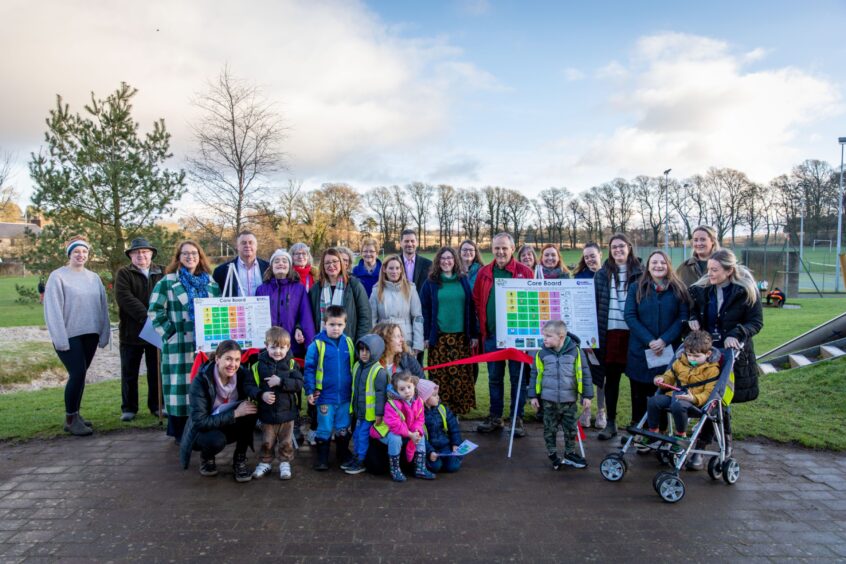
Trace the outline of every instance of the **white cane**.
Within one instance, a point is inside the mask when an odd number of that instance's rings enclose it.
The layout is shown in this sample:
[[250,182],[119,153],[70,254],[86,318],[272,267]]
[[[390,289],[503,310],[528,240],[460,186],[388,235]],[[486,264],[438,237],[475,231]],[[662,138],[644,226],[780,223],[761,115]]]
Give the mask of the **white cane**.
[[520,362],[521,366],[516,394],[516,398],[512,398],[514,402],[514,407],[512,417],[512,421],[508,452],[507,457],[511,459],[513,445],[516,421],[519,408],[518,402],[521,398],[521,394],[523,373],[526,363]]

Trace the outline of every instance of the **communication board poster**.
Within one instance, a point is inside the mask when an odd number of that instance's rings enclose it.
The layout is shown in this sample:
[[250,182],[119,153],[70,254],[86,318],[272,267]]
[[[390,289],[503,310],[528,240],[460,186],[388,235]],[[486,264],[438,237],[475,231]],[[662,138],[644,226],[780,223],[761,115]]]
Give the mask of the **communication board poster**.
[[197,349],[206,352],[213,352],[220,342],[231,339],[237,341],[242,348],[263,347],[265,333],[271,326],[270,304],[268,296],[254,297],[200,298],[194,299],[195,323],[195,337]]
[[495,279],[497,348],[511,347],[522,350],[537,350],[543,346],[542,329],[549,320],[563,320],[569,331],[580,339],[582,348],[598,348],[598,329],[593,280],[558,279],[552,280],[528,279]]

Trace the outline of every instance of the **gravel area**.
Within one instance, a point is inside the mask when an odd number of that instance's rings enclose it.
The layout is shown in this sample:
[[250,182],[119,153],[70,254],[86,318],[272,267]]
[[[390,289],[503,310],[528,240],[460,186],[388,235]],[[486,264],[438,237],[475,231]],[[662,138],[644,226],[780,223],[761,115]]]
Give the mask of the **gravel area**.
[[[87,375],[86,382],[91,383],[120,378],[120,360],[117,327],[113,326],[112,343],[103,349],[98,349]],[[23,326],[21,327],[6,327],[0,328],[0,346],[7,347],[21,341],[51,342],[45,326]],[[63,369],[47,371],[35,378],[28,384],[17,384],[4,387],[0,386],[0,393],[6,393],[25,390],[35,390],[47,388],[64,386],[67,379],[67,372]],[[141,374],[146,374],[145,362],[141,362]]]

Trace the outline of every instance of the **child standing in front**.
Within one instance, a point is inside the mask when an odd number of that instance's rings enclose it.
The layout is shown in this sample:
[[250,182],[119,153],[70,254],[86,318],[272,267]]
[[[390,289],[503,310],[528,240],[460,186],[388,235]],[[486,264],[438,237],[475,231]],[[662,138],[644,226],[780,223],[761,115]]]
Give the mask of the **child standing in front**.
[[[543,347],[536,355],[532,365],[528,396],[535,410],[543,402],[544,435],[548,456],[556,470],[562,465],[568,465],[577,468],[586,468],[586,460],[576,452],[577,412],[577,401],[582,397],[582,404],[585,409],[590,407],[593,390],[592,380],[588,364],[579,346],[581,341],[574,335],[568,335],[566,323],[559,320],[551,320],[546,323],[543,329]],[[556,442],[557,431],[560,427],[563,431],[565,442],[565,453],[563,458],[558,457]]]
[[359,360],[354,366],[353,371],[351,408],[356,424],[353,435],[354,457],[349,463],[340,467],[348,474],[358,474],[365,471],[365,459],[368,449],[370,437],[370,430],[373,425],[381,425],[385,407],[387,383],[387,372],[379,361],[385,349],[385,343],[379,335],[368,334],[358,339],[357,348]]
[[669,410],[673,418],[676,438],[686,438],[688,419],[691,408],[703,406],[716,385],[720,375],[721,352],[712,347],[712,336],[706,331],[692,331],[685,339],[683,345],[684,351],[664,374],[655,377],[653,381],[656,386],[663,384],[678,387],[679,390],[667,390],[666,394],[657,394],[649,398],[647,405],[647,424],[650,431],[658,433],[662,411]]
[[461,456],[442,456],[440,455],[454,453],[462,442],[462,439],[457,418],[446,406],[440,403],[437,384],[429,380],[420,380],[417,385],[418,395],[423,402],[426,429],[427,463],[429,470],[435,473],[440,472],[451,473],[456,472],[460,468]]
[[408,372],[395,372],[388,388],[383,422],[371,428],[370,435],[388,446],[391,477],[394,481],[403,482],[407,479],[401,470],[399,459],[404,438],[408,439],[406,450],[407,460],[415,462],[415,477],[431,480],[436,478],[426,467],[425,460],[424,414],[423,403],[416,393],[416,386],[420,379]]
[[352,340],[343,333],[346,323],[346,313],[343,307],[336,305],[331,305],[324,310],[324,328],[315,338],[308,348],[305,361],[305,387],[308,403],[317,407],[316,447],[317,453],[314,469],[321,471],[329,470],[329,459],[330,439],[335,435],[337,460],[339,464],[347,464],[350,458],[349,447],[350,406],[352,379],[352,369],[354,358],[354,346]]
[[284,328],[273,326],[266,332],[265,341],[266,349],[260,353],[252,369],[253,380],[247,380],[247,393],[252,397],[259,397],[258,418],[261,423],[262,443],[259,461],[252,478],[261,478],[271,472],[274,450],[278,449],[280,479],[285,480],[292,478],[291,463],[294,457],[293,430],[299,411],[297,398],[303,386],[303,378],[290,351],[291,336]]

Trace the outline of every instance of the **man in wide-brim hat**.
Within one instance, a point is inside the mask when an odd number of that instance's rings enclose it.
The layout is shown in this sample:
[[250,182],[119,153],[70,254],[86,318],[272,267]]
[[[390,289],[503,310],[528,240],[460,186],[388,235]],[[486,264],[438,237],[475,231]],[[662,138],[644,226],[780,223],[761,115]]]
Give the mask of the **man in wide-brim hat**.
[[146,360],[148,389],[147,398],[147,407],[152,414],[157,416],[160,408],[158,397],[158,383],[160,376],[157,351],[157,347],[142,339],[139,335],[148,318],[149,299],[153,289],[163,275],[164,267],[153,263],[158,251],[147,239],[140,237],[132,240],[130,246],[125,252],[131,263],[118,271],[114,283],[115,299],[119,309],[119,327],[122,393],[121,412],[121,420],[127,422],[134,419],[138,411],[138,379],[142,355]]

